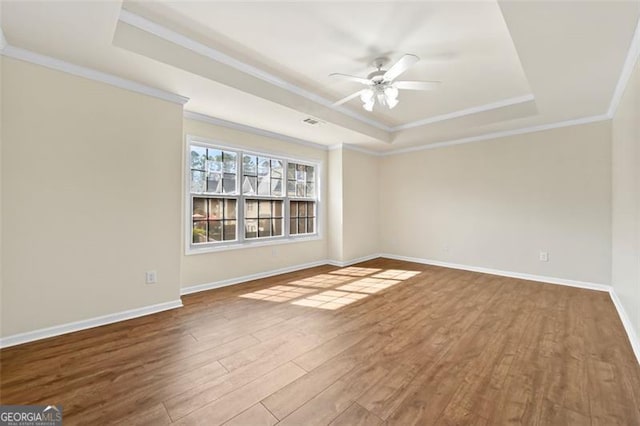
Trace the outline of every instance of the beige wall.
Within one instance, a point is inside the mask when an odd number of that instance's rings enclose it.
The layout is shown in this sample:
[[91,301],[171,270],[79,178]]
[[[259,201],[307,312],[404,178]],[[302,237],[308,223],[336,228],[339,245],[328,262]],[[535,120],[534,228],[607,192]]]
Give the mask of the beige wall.
[[[181,106],[7,58],[2,58],[1,81],[0,181],[2,185],[0,212],[2,337],[42,328],[178,299],[180,289],[329,259],[347,261],[379,252],[545,276],[608,284],[612,281],[636,327],[640,329],[638,286],[640,278],[640,155],[637,119],[639,83],[637,67],[614,121],[594,123],[444,148],[380,157],[342,149],[326,151],[182,118]],[[187,134],[221,143],[321,162],[321,239],[190,255],[184,254],[184,157]],[[144,271],[157,269],[159,284],[144,285]],[[538,261],[539,250],[549,251],[550,262]],[[613,172],[613,222],[611,210]]]
[[[178,299],[179,295],[181,176],[182,106],[12,59],[2,58],[2,247],[2,337],[14,334]],[[156,269],[159,283],[145,285],[145,271]]]
[[[184,120],[184,134],[201,137],[223,144],[238,146],[252,149],[262,152],[280,154],[292,157],[322,162],[321,171],[321,190],[320,197],[321,219],[320,219],[322,238],[314,240],[263,246],[189,255],[185,255],[182,248],[181,277],[182,287],[206,284],[318,261],[325,260],[327,255],[326,221],[327,215],[327,151],[247,133],[194,120]],[[179,247],[184,247],[184,241]]]
[[635,328],[637,334],[640,330],[640,66],[637,62],[613,120],[612,132],[613,138],[613,195],[612,284]]
[[347,149],[343,151],[342,165],[343,175],[343,256],[341,260],[348,261],[374,254],[379,252],[379,231],[378,214],[379,210],[378,199],[380,192],[378,174],[379,176],[379,157],[377,157]]
[[379,158],[362,152],[337,147],[329,151],[329,228],[328,254],[330,260],[338,262],[350,262],[379,252],[378,202],[379,192],[378,180]]
[[328,154],[328,176],[330,177],[328,181],[328,198],[329,202],[328,211],[327,231],[328,241],[328,258],[335,261],[342,261],[344,249],[343,244],[343,220],[343,164],[342,166],[343,153],[343,149],[331,149]]
[[[381,251],[393,254],[515,272],[605,284],[610,284],[611,264],[611,161],[610,122],[599,122],[438,149],[419,151],[382,158],[380,176],[381,202]],[[539,250],[549,251],[549,262],[539,262]]]
[[[2,146],[3,130],[2,132],[3,125],[2,121],[3,113],[2,104],[3,96],[2,98],[3,88],[3,69],[4,57],[0,54],[0,336],[2,336],[3,323],[2,314],[3,292],[3,268],[2,264],[3,260],[3,248],[2,244],[3,240],[2,233],[2,225],[3,221],[2,216],[2,202],[3,198],[2,195],[3,191],[2,168]],[[0,13],[2,8],[0,3]]]

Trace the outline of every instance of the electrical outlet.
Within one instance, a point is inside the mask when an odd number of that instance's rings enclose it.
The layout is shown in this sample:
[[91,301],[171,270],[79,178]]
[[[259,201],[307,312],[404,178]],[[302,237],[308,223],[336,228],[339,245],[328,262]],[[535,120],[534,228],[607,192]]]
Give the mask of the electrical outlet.
[[150,270],[152,271],[147,271],[145,275],[145,280],[146,284],[153,284],[157,283],[157,272],[154,270]]
[[278,252],[276,248],[272,248],[271,251],[271,255],[272,257],[276,257],[278,256]]
[[539,260],[542,262],[548,262],[549,260],[549,256],[548,252],[544,251],[540,251],[539,254]]

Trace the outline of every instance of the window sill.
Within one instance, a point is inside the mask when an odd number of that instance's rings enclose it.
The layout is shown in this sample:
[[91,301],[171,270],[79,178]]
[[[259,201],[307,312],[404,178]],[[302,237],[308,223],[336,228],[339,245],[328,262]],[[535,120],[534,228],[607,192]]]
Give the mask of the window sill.
[[210,246],[199,248],[194,248],[188,247],[185,252],[186,256],[202,254],[235,250],[244,249],[248,249],[267,246],[282,245],[286,244],[306,242],[320,240],[322,239],[321,235],[317,234],[307,236],[293,237],[272,240],[248,242],[232,244]]

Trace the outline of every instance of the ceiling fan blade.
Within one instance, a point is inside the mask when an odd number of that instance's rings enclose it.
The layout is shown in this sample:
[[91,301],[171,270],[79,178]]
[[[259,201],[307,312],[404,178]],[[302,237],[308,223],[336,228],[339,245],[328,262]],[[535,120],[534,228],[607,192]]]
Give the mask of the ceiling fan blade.
[[398,81],[392,84],[398,89],[413,90],[432,90],[436,89],[440,86],[441,82],[439,81]]
[[419,61],[419,57],[415,55],[410,54],[406,54],[388,70],[386,72],[383,76],[383,80],[388,82],[392,81],[408,69],[417,62]]
[[362,84],[369,85],[372,83],[369,79],[338,73],[333,73],[328,76],[333,77],[338,77],[349,80],[357,82]]
[[360,96],[361,94],[370,89],[363,89],[350,95],[334,103],[333,106],[338,106],[347,102],[355,98]]

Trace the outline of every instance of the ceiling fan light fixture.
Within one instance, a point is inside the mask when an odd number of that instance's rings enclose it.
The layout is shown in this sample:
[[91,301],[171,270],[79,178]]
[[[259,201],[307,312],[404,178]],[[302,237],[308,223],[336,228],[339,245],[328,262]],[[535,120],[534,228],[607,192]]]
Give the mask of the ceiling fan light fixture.
[[391,99],[397,99],[398,95],[399,92],[397,88],[391,85],[384,89],[384,93],[387,99],[387,101]]
[[375,101],[374,97],[371,97],[371,99],[363,104],[363,108],[368,111],[370,112],[374,109],[373,108]]
[[362,101],[362,102],[366,103],[372,100],[374,95],[374,94],[373,90],[369,89],[367,90],[365,90],[361,93],[360,98]]
[[371,73],[365,78],[345,74],[335,73],[329,75],[339,77],[363,84],[367,87],[344,98],[332,104],[337,106],[359,97],[363,103],[363,108],[367,111],[372,112],[375,103],[393,109],[399,102],[398,97],[399,93],[399,89],[416,90],[432,90],[441,82],[435,81],[396,81],[395,79],[416,63],[419,59],[416,55],[410,54],[405,54],[392,66],[387,70],[382,69],[387,60],[386,58],[377,58],[375,64],[377,70]]

